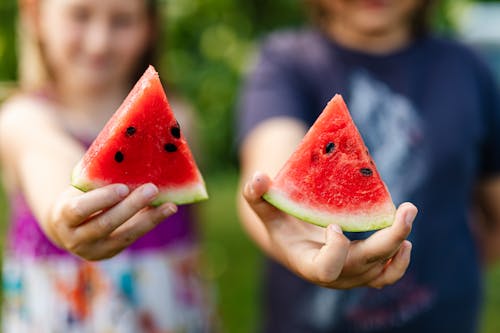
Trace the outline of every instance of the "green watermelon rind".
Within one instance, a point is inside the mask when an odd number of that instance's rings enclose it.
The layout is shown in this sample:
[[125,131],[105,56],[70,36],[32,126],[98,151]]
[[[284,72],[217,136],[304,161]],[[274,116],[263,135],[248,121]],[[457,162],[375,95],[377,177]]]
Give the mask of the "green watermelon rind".
[[396,209],[393,203],[389,202],[375,209],[368,214],[364,213],[344,213],[346,214],[333,213],[312,209],[290,199],[284,194],[274,188],[270,188],[263,196],[265,200],[277,208],[303,221],[323,227],[327,226],[334,223],[339,225],[343,231],[350,232],[361,232],[377,230],[391,226],[393,223]]
[[208,195],[204,184],[199,182],[188,186],[183,186],[182,189],[165,189],[161,190],[157,197],[151,204],[154,206],[158,206],[166,202],[171,202],[178,205],[189,204],[198,202],[203,201],[208,199]]
[[[206,200],[209,198],[207,193],[205,184],[200,176],[199,181],[176,188],[160,188],[160,191],[156,198],[151,204],[153,206],[158,206],[166,202],[171,202],[177,205],[190,204]],[[105,182],[92,181],[83,175],[81,163],[78,163],[74,168],[71,179],[71,185],[76,188],[84,192],[87,192],[109,184]]]

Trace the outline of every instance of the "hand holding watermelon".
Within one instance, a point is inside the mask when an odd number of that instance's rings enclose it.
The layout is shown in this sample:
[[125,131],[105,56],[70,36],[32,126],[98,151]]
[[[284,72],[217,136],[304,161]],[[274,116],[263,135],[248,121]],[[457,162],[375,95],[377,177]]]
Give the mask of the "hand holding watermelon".
[[[54,219],[60,227],[54,225],[59,234],[53,236],[60,245],[74,253],[88,259],[100,259],[115,255],[138,238],[153,228],[156,224],[176,211],[175,204],[185,204],[204,200],[208,198],[203,178],[192,155],[184,134],[171,109],[158,74],[150,65],[118,109],[110,119],[73,170],[71,184],[76,188],[88,193],[63,200]],[[147,207],[149,204],[158,208]]]
[[45,229],[50,238],[59,246],[87,260],[98,260],[112,257],[120,252],[140,237],[152,229],[163,220],[177,211],[177,207],[171,203],[165,203],[156,207],[150,206],[159,194],[158,187],[150,183],[141,186],[131,192],[127,186],[120,184],[114,184],[105,186],[86,193],[82,193],[74,188],[70,188],[61,195],[54,208],[50,224]]
[[[240,206],[243,224],[257,243],[274,258],[303,278],[317,284],[333,288],[349,288],[366,285],[378,288],[396,282],[405,272],[410,260],[411,244],[407,239],[417,210],[411,203],[404,204],[396,211],[389,192],[381,178],[341,96],[335,95],[306,134],[304,124],[293,118],[276,118],[265,121],[246,138],[242,150],[243,178],[248,177],[251,171],[260,169],[273,174],[280,169],[272,182],[268,176],[261,173],[254,174],[253,179],[245,185],[243,193],[250,209],[244,205]],[[351,231],[365,231],[383,228],[365,240],[352,242],[342,234],[342,230]]]
[[252,209],[258,216],[264,227],[265,238],[269,240],[268,253],[289,269],[310,282],[327,287],[341,289],[351,288],[359,286],[368,286],[379,288],[393,283],[400,279],[409,265],[411,249],[411,243],[406,239],[410,232],[417,210],[415,206],[409,203],[402,204],[396,212],[395,220],[391,226],[375,233],[365,240],[351,242],[343,235],[339,225],[331,224],[326,228],[303,222],[292,216],[278,209],[262,199],[262,195],[268,191],[271,185],[271,179],[266,175],[258,173],[245,186],[243,193],[246,200]]

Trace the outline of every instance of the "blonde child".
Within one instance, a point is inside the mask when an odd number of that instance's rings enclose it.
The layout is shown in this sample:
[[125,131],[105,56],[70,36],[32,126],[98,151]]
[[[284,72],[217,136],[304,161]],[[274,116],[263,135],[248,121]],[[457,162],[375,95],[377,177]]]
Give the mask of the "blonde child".
[[[500,101],[497,86],[485,65],[475,54],[456,42],[432,37],[426,23],[431,0],[310,0],[309,4],[315,19],[313,27],[277,32],[264,39],[258,60],[243,89],[239,109],[243,192],[240,213],[243,225],[250,235],[272,258],[267,267],[264,294],[263,332],[275,333],[364,332],[473,332],[477,331],[481,296],[480,260],[471,225],[475,189],[484,214],[490,221],[488,232],[481,232],[485,244],[499,243]],[[269,175],[275,174],[334,93],[341,93],[396,203],[400,204],[394,225],[371,236],[344,234],[334,225],[324,229],[304,223],[275,209],[260,198],[271,182]],[[409,235],[416,208],[405,201],[413,202],[419,209],[419,220]],[[409,266],[411,243],[412,260]]]
[[[157,186],[146,184],[132,191],[124,184],[115,184],[83,194],[69,185],[70,171],[100,130],[125,97],[133,84],[153,59],[154,48],[158,42],[159,21],[157,1],[141,0],[22,0],[20,4],[20,92],[5,102],[0,112],[0,157],[3,179],[11,206],[10,222],[3,268],[4,302],[2,323],[4,332],[209,332],[210,306],[195,267],[196,236],[190,209],[167,203],[155,208],[148,205],[158,193]],[[181,108],[172,101],[183,128],[187,128]]]

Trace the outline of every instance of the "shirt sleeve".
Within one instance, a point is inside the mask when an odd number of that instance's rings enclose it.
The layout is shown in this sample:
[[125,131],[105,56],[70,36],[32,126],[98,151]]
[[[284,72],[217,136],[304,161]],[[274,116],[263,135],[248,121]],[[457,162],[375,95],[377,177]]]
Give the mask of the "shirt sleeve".
[[301,65],[297,62],[298,57],[294,56],[296,49],[293,39],[288,36],[273,35],[267,38],[262,45],[256,62],[246,79],[241,90],[237,107],[237,125],[238,129],[237,140],[238,145],[259,123],[271,118],[282,116],[293,117],[307,122],[307,110],[306,85],[299,72]]

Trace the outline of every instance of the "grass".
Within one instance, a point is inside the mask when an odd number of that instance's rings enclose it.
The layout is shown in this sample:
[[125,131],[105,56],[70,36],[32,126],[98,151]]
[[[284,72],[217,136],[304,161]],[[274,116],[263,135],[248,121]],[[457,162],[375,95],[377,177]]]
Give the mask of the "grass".
[[255,332],[259,321],[258,310],[259,299],[260,263],[262,257],[257,249],[244,233],[238,221],[235,208],[236,196],[237,176],[235,172],[231,172],[214,176],[207,179],[207,187],[211,199],[200,205],[200,222],[203,235],[202,247],[204,254],[205,264],[201,272],[216,286],[222,330],[228,333],[236,332],[246,333]]
[[496,333],[500,332],[500,315],[499,317],[500,309],[500,266],[498,263],[495,267],[490,270],[487,275],[486,284],[485,307],[483,315],[483,322],[481,333]]
[[[223,333],[248,333],[255,332],[259,325],[260,281],[260,266],[262,258],[259,251],[249,240],[242,230],[237,218],[235,206],[235,199],[237,179],[237,172],[227,172],[216,175],[210,175],[206,180],[211,199],[199,205],[200,226],[202,234],[202,241],[201,246],[204,257],[201,274],[214,285],[218,304],[219,316]],[[500,268],[499,264],[488,272],[486,282],[486,291],[485,306],[481,333],[500,333]],[[0,212],[2,219],[6,210],[5,202],[0,193]],[[5,221],[1,220],[1,235],[5,235]]]

